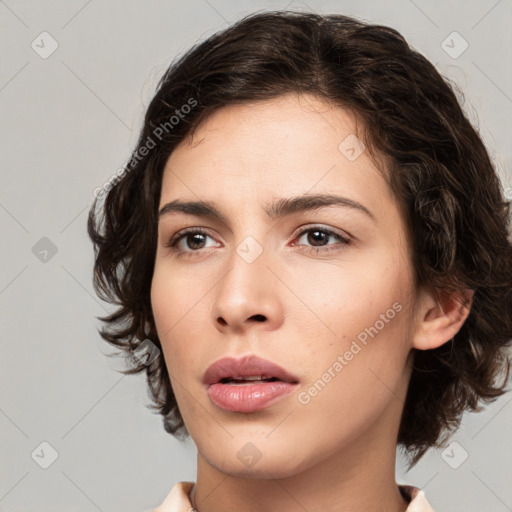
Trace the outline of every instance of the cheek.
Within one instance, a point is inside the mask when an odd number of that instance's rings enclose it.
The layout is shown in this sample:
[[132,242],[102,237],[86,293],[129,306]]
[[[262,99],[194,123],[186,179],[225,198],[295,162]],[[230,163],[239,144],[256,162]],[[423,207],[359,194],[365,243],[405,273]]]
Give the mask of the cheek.
[[190,343],[182,342],[188,340],[185,331],[190,325],[187,321],[187,312],[193,313],[186,295],[191,293],[186,287],[183,293],[176,292],[180,289],[180,277],[175,273],[166,273],[162,266],[156,266],[151,288],[151,303],[157,331],[166,365],[174,394],[179,405],[179,409],[184,419],[194,415],[198,415],[201,411],[194,411],[195,400],[190,400],[190,379],[193,378],[195,369],[193,363],[197,356],[194,352],[195,348]]
[[[371,326],[397,302],[403,303],[410,292],[410,273],[394,250],[387,249],[364,254],[358,253],[357,257],[347,254],[343,261],[331,264],[312,262],[295,275],[290,277],[289,281],[293,281],[293,291],[295,295],[288,304],[288,308],[295,312],[305,328],[314,328],[324,338],[330,334],[335,337],[335,344],[341,337],[354,336],[366,328]],[[391,311],[389,315],[394,318],[396,311]]]
[[179,275],[175,272],[167,272],[163,265],[156,265],[151,287],[151,303],[157,331],[169,372],[174,374],[183,364],[182,358],[184,349],[178,341],[183,339],[182,332],[187,320],[187,312],[190,312],[190,287],[182,287]]
[[178,301],[174,300],[174,296],[175,292],[172,286],[172,281],[164,278],[166,277],[157,265],[155,269],[151,286],[151,304],[158,334],[161,342],[164,344],[168,332],[171,331],[172,327],[176,321],[179,312],[177,311]]
[[[315,432],[321,432],[326,446],[340,438],[349,444],[363,432],[387,415],[386,411],[395,410],[397,415],[405,398],[406,384],[406,362],[409,351],[406,333],[405,308],[401,309],[397,301],[378,307],[373,307],[363,312],[355,308],[354,316],[341,314],[334,327],[339,334],[334,341],[320,343],[317,339],[312,354],[303,354],[302,359],[307,362],[304,382],[297,397],[301,420]],[[389,323],[379,318],[381,311]]]
[[162,336],[161,340],[164,341],[166,337],[183,327],[182,323],[190,322],[190,315],[194,315],[196,308],[200,306],[201,298],[204,293],[201,287],[201,283],[194,277],[173,268],[162,258],[160,262],[157,257],[151,288],[151,303],[158,331]]
[[[391,386],[397,385],[403,374],[405,364],[410,348],[410,332],[412,321],[408,306],[410,301],[412,277],[408,269],[395,253],[389,252],[362,259],[353,265],[335,266],[329,265],[328,274],[317,273],[314,279],[309,273],[297,293],[306,298],[305,302],[317,315],[317,319],[310,315],[302,320],[301,330],[310,341],[305,348],[311,357],[304,357],[304,368],[310,385],[320,379],[318,387],[322,389],[323,381],[329,382],[328,387],[336,396],[324,392],[324,400],[334,400],[351,401],[350,396],[371,398],[373,388],[385,390],[385,384],[379,384],[379,379]],[[339,393],[340,389],[344,394],[342,399]]]
[[[156,263],[151,288],[151,303],[157,331],[168,370],[180,382],[191,382],[201,377],[202,368],[198,366],[198,362],[204,360],[205,340],[209,339],[208,332],[209,310],[208,293],[213,285],[206,279],[202,279],[198,277],[197,271],[181,272],[162,261]],[[213,273],[214,277],[218,274]]]

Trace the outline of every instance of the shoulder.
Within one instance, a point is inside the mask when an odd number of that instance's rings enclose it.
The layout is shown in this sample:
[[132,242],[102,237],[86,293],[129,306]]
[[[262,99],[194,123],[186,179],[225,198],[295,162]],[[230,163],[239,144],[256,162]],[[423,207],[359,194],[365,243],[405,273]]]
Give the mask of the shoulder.
[[155,508],[144,511],[145,512],[192,512],[193,510],[191,503],[188,496],[195,482],[190,482],[182,481],[184,482],[179,482],[174,485],[167,496],[161,504]]
[[[174,485],[169,493],[162,503],[157,507],[143,512],[192,512],[193,508],[189,499],[189,494],[195,482],[179,482]],[[434,512],[422,490],[416,487],[409,485],[399,485],[400,493],[410,502],[405,512]]]
[[402,494],[409,502],[406,512],[434,512],[427,499],[424,492],[420,489],[414,486],[408,485],[399,485],[399,489]]

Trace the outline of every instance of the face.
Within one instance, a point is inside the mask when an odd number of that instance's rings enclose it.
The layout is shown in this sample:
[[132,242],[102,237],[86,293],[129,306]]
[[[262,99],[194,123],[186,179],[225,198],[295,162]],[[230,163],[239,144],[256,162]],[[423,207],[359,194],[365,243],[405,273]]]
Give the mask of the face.
[[[393,446],[409,377],[408,364],[414,320],[413,271],[403,218],[391,190],[357,138],[356,118],[349,112],[309,96],[286,95],[274,100],[220,109],[172,153],[166,165],[161,192],[157,248],[151,298],[157,330],[181,414],[204,462],[221,471],[258,478],[288,476],[362,446],[379,450],[384,442]],[[279,381],[223,383],[215,371],[213,388],[204,382],[206,369],[225,356],[237,360],[247,356],[255,356],[278,365],[286,374],[267,366],[248,368],[246,373],[265,378],[278,375]],[[176,202],[206,202],[210,208],[179,207]],[[243,368],[223,367],[227,375],[244,378]]]

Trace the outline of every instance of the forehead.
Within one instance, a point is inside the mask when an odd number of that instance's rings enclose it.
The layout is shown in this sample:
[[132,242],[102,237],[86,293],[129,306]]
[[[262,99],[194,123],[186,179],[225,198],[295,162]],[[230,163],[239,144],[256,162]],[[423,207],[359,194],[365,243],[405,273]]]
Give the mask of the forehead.
[[183,140],[170,156],[166,164],[162,187],[161,204],[176,198],[194,200],[200,198],[233,205],[243,196],[243,203],[238,202],[238,208],[250,208],[252,197],[260,204],[268,204],[267,197],[295,196],[308,193],[324,193],[339,194],[356,201],[369,203],[373,209],[386,208],[393,199],[389,188],[362,141],[363,125],[352,112],[329,104],[315,97],[291,94],[266,101],[223,107],[212,113],[196,130],[193,136]]

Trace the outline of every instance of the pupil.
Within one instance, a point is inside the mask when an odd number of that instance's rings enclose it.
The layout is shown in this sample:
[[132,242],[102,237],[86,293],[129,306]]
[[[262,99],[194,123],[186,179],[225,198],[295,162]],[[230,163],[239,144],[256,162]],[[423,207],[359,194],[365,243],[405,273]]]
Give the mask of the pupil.
[[[314,231],[310,232],[309,237],[309,242],[313,241],[314,242],[325,241],[325,239],[327,235],[328,234],[324,232],[319,230]],[[319,233],[320,235],[320,241],[317,236]]]
[[191,248],[197,248],[199,247],[194,247],[194,243],[199,243],[200,245],[202,241],[204,244],[204,236],[198,233],[196,233],[194,234],[189,235],[189,242],[192,238],[193,241],[192,244],[189,244],[190,249]]

